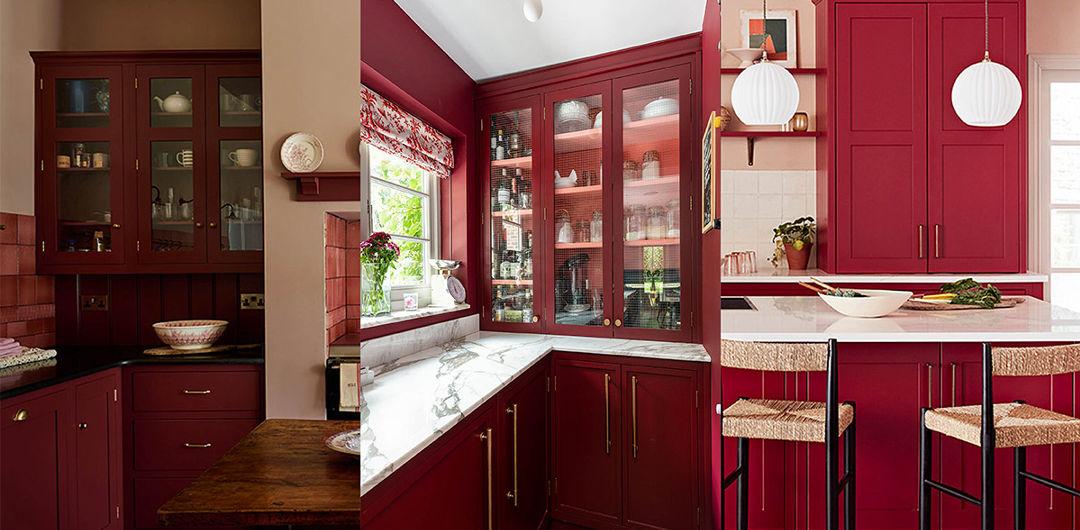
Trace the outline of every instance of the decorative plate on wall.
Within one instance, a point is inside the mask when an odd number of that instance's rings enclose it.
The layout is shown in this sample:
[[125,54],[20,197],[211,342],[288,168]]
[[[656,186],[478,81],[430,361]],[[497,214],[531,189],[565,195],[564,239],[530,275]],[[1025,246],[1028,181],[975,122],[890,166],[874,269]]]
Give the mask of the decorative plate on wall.
[[282,145],[280,154],[282,162],[288,171],[295,173],[307,173],[315,171],[321,164],[324,154],[324,150],[320,140],[313,134],[300,132],[289,136]]

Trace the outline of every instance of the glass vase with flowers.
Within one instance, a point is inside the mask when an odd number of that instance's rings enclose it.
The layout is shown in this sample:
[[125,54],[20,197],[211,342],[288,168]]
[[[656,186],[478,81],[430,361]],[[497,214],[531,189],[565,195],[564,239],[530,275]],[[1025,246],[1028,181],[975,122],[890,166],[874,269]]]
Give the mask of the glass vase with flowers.
[[393,242],[391,236],[385,232],[375,232],[360,244],[361,278],[361,316],[376,316],[389,314],[391,310],[390,303],[391,290],[387,280],[387,275],[391,269],[395,268],[400,252],[399,246]]

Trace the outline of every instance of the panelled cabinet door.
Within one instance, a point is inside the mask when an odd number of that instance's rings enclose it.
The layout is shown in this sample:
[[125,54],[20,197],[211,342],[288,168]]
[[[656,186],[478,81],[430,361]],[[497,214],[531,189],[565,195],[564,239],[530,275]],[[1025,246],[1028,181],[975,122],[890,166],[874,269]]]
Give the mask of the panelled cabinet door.
[[923,272],[927,271],[926,158],[926,5],[874,4],[839,4],[835,11],[837,34],[836,95],[837,105],[834,128],[836,136],[837,162],[836,174],[837,218],[834,224],[837,250],[836,273],[896,273]]
[[501,417],[497,434],[499,486],[494,499],[499,503],[499,528],[503,530],[535,530],[542,527],[548,513],[548,403],[549,372],[545,364],[514,384],[515,388],[499,400],[499,410]]
[[616,79],[613,83],[613,162],[614,168],[608,184],[612,197],[609,230],[613,251],[611,262],[615,290],[612,297],[616,336],[658,340],[681,340],[690,338],[689,310],[685,314],[681,309],[691,307],[693,269],[692,237],[699,232],[691,229],[690,200],[693,196],[691,172],[693,156],[690,142],[693,106],[689,96],[690,65],[682,65]]
[[[957,76],[965,68],[983,59],[984,11],[980,4],[953,4],[933,4],[929,5],[928,104],[929,136],[929,202],[928,251],[930,272],[1021,272],[1022,230],[1024,172],[1021,166],[1024,144],[1024,109],[1007,126],[995,128],[972,127],[963,123],[953,109],[951,101],[952,88]],[[993,4],[990,10],[990,58],[1012,69],[1019,79],[1024,79],[1024,46],[1020,34],[1021,6],[1014,3]]]
[[122,490],[122,478],[120,410],[118,395],[120,381],[117,371],[110,375],[80,384],[75,387],[75,411],[74,484],[73,492],[75,529],[121,529],[120,510]]
[[68,441],[72,425],[70,415],[70,393],[60,391],[11,405],[6,402],[0,414],[0,485],[0,526],[6,529],[25,528],[39,530],[65,529],[70,527],[68,514],[69,470]]
[[551,183],[539,177],[539,141],[543,128],[541,100],[538,96],[491,104],[483,113],[482,131],[489,139],[481,144],[488,185],[484,195],[485,265],[483,269],[489,280],[484,281],[484,329],[526,332],[541,332],[546,319],[542,306],[544,279],[541,260],[545,210],[541,198]]
[[133,227],[124,227],[124,148],[123,84],[120,66],[41,67],[39,107],[40,117],[40,161],[36,164],[41,177],[37,179],[38,250],[44,265],[123,265],[126,245],[134,242]]
[[205,187],[208,159],[204,141],[206,97],[203,66],[146,65],[137,67],[136,126],[138,168],[138,259],[140,263],[160,264],[187,263],[204,263],[206,259],[207,215],[216,212],[216,208],[208,208]]
[[697,376],[694,371],[636,366],[629,366],[624,369],[622,381],[622,397],[628,411],[623,417],[624,437],[628,449],[624,452],[625,470],[624,502],[626,523],[636,528],[687,529],[696,528],[700,499],[696,486],[701,482],[699,474],[702,470],[699,447],[700,431]]
[[554,365],[553,398],[553,442],[552,446],[554,475],[552,511],[555,518],[580,524],[597,525],[619,524],[622,519],[621,477],[621,461],[625,446],[621,436],[620,419],[622,413],[620,367],[616,364],[556,358]]
[[212,263],[261,263],[264,233],[263,226],[264,214],[262,142],[261,137],[262,112],[260,67],[255,64],[238,65],[214,65],[206,67],[205,86],[206,102],[204,106],[206,129],[206,153],[209,158],[205,166],[207,203],[206,218],[208,260]]

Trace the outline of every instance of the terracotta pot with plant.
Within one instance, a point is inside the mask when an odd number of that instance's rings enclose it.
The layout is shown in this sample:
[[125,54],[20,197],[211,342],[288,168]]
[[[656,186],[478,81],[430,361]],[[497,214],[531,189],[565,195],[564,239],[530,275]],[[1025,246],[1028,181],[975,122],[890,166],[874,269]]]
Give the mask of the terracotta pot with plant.
[[770,259],[774,266],[779,267],[781,258],[785,257],[790,270],[806,270],[810,258],[816,230],[815,220],[810,216],[797,219],[791,222],[783,223],[774,229],[774,240],[776,247],[773,255]]

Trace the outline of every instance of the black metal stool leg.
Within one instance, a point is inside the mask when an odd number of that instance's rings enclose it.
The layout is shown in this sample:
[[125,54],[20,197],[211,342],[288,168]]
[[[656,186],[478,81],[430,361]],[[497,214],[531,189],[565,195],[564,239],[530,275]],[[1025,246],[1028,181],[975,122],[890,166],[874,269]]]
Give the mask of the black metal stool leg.
[[737,526],[739,530],[748,530],[748,516],[749,472],[749,450],[750,440],[746,438],[739,438],[737,455],[739,468],[741,472],[737,481]]
[[982,485],[981,510],[982,530],[994,530],[994,509],[995,505],[994,496],[994,476],[995,472],[994,463],[994,451],[995,447],[992,442],[988,444],[985,435],[981,444],[982,462]]
[[[856,439],[856,423],[854,419],[844,434],[844,462],[845,474],[847,482],[843,492],[844,498],[844,530],[855,530],[856,526],[855,521],[856,513],[855,503],[856,489],[855,453]],[[853,408],[855,404],[851,404]]]
[[928,409],[922,408],[920,419],[920,482],[919,505],[920,530],[931,530],[931,487],[929,483],[932,477],[932,440],[931,433],[925,423],[925,415]]
[[1024,530],[1026,526],[1026,480],[1022,473],[1026,471],[1026,447],[1018,447],[1014,449],[1014,530]]

